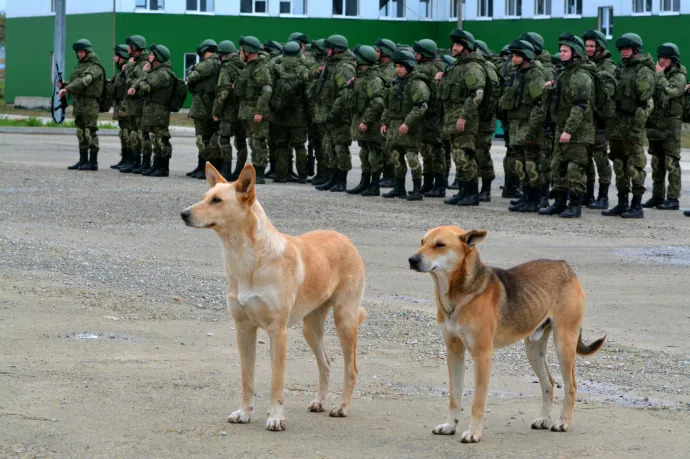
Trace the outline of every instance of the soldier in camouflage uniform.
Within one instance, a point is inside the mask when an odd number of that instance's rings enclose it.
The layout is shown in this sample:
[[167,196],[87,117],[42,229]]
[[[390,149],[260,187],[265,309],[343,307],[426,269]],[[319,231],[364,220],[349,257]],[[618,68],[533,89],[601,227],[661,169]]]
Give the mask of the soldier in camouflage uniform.
[[541,192],[544,182],[544,178],[541,172],[541,149],[543,142],[545,114],[542,107],[542,103],[545,81],[543,69],[533,62],[535,58],[534,49],[531,43],[523,40],[515,40],[510,43],[510,49],[515,70],[506,85],[500,107],[506,111],[509,122],[510,134],[510,145],[515,151],[515,168],[523,186],[524,199],[510,206],[508,210],[526,213],[536,213],[539,209]]
[[[516,160],[515,151],[510,145],[510,130],[508,118],[506,112],[499,107],[497,114],[497,119],[501,121],[506,151],[503,161],[504,176],[504,186],[501,187],[502,191],[501,198],[522,198],[522,194],[519,189],[520,185],[520,180],[515,165]],[[505,86],[511,79],[516,70],[512,62],[512,56],[508,45],[506,45],[499,54],[499,60],[496,65],[499,76]]]
[[[551,100],[549,107],[552,119],[556,122],[556,133],[560,134],[553,156],[553,167],[555,204],[539,211],[539,215],[558,215],[564,218],[579,218],[581,214],[582,200],[587,191],[587,176],[586,171],[589,160],[589,151],[593,146],[595,138],[594,107],[594,80],[597,67],[587,59],[583,40],[568,32],[559,36],[560,56],[564,66],[555,83],[548,81],[544,99]],[[569,194],[571,203],[566,205]]]
[[[599,178],[599,191],[597,199],[589,203],[583,202],[583,205],[587,204],[590,209],[609,209],[608,194],[612,176],[612,170],[608,155],[609,131],[609,121],[600,119],[595,112],[596,133],[595,138],[595,143],[591,153],[592,159],[589,166],[588,179],[588,191],[592,188],[593,197],[594,176],[592,162],[596,163],[596,172]],[[616,67],[611,58],[611,53],[606,49],[607,41],[603,33],[597,30],[589,30],[584,33],[583,38],[585,40],[586,52],[590,60],[596,65],[599,72],[606,72],[613,76],[616,72]]]
[[351,93],[350,97],[352,118],[351,129],[353,139],[359,142],[362,173],[360,183],[352,189],[346,190],[347,194],[361,194],[365,196],[380,196],[380,180],[383,164],[382,144],[384,140],[380,133],[380,121],[383,110],[383,99],[385,95],[385,86],[379,72],[376,52],[372,47],[364,45],[358,45],[352,50],[358,64],[356,78],[351,84]]
[[238,83],[241,72],[244,66],[232,41],[226,40],[218,44],[218,53],[221,63],[217,89],[212,111],[214,121],[219,122],[218,135],[221,157],[221,166],[219,171],[224,178],[229,181],[237,180],[244,164],[239,157],[239,150],[234,173],[232,169],[232,147],[230,140],[233,135],[238,135],[235,131],[238,125],[238,118],[239,104],[234,87]]
[[[265,174],[265,178],[271,178],[275,175],[277,160],[277,155],[276,153],[277,149],[274,137],[272,134],[273,126],[272,120],[269,124],[269,133],[267,141],[269,154],[269,167]],[[283,52],[281,43],[271,40],[266,40],[263,45],[263,50],[269,57],[271,69],[282,60],[282,54]]]
[[144,101],[139,95],[129,95],[129,90],[144,74],[143,68],[148,62],[148,52],[146,48],[146,41],[144,37],[137,35],[127,37],[125,41],[129,48],[130,59],[125,66],[127,95],[120,108],[124,107],[128,128],[130,149],[133,152],[129,162],[120,167],[119,171],[123,173],[141,173],[150,166],[151,150],[150,134],[142,130],[143,107]]
[[493,57],[486,43],[477,39],[475,43],[479,52],[485,60],[482,64],[487,77],[482,103],[478,109],[479,117],[479,127],[475,142],[477,153],[477,164],[479,176],[482,180],[482,187],[479,194],[479,202],[491,202],[491,184],[496,176],[490,151],[493,137],[496,127],[498,103],[502,94],[504,85],[493,63]]
[[[307,93],[307,97],[310,108],[309,112],[315,114],[316,91],[318,90],[320,83],[319,77],[326,64],[326,48],[324,39],[320,39],[313,42],[311,48],[315,62],[310,68],[309,77],[311,81]],[[324,146],[323,142],[325,125],[321,122],[311,119],[312,133],[312,137],[314,148],[314,153],[316,164],[316,173],[311,182],[313,186],[320,186],[330,179],[326,172],[327,166],[326,159],[324,155]]]
[[112,119],[117,121],[120,128],[119,135],[121,146],[121,158],[118,163],[110,166],[113,169],[118,169],[128,161],[131,155],[129,148],[129,136],[125,117],[123,111],[121,111],[121,106],[126,95],[126,75],[123,69],[129,57],[129,50],[127,44],[121,44],[114,47],[114,60],[117,71],[108,84],[113,85],[113,94],[114,102]]
[[441,81],[438,93],[443,105],[443,134],[449,138],[454,162],[456,166],[456,176],[459,182],[459,190],[457,194],[445,200],[445,204],[464,206],[479,206],[478,173],[475,142],[479,126],[479,108],[483,101],[487,77],[483,67],[484,59],[477,51],[474,37],[468,32],[455,28],[450,35],[453,45],[452,49],[457,61],[446,75],[439,73],[436,79]]
[[[375,43],[375,49],[377,53],[379,64],[379,73],[383,81],[386,88],[391,87],[394,79],[398,77],[391,57],[396,50],[396,44],[391,40],[383,38],[378,38]],[[386,142],[383,147],[384,161],[383,177],[380,181],[380,187],[393,187],[395,184],[395,168],[390,151]]]
[[431,83],[429,88],[431,92],[429,106],[425,119],[425,124],[422,141],[421,152],[423,163],[423,178],[422,193],[427,197],[445,197],[446,190],[445,185],[445,164],[442,146],[441,133],[442,128],[440,104],[437,95],[437,85],[435,81],[436,74],[444,72],[445,66],[439,57],[437,45],[433,40],[425,39],[413,42],[413,48],[417,62],[417,70],[427,76]]
[[[408,51],[396,51],[392,56],[398,77],[394,81],[394,85],[387,90],[384,101],[384,110],[382,117],[381,133],[386,136],[395,166],[396,172],[396,184],[391,191],[383,195],[384,199],[396,197],[411,200],[422,200],[421,185],[422,169],[418,159],[430,94],[429,84],[435,84],[416,69],[417,62],[413,54]],[[408,196],[405,189],[405,182],[408,166],[411,170],[413,184],[413,190]]]
[[[650,54],[640,54],[643,49],[642,39],[636,34],[626,33],[615,42],[621,54],[621,63],[615,75],[617,83],[616,94],[616,108],[617,116],[613,119],[611,127],[611,148],[610,157],[613,161],[613,167],[616,177],[616,185],[618,193],[618,203],[614,208],[602,211],[603,216],[620,216],[624,218],[643,218],[642,197],[645,191],[646,165],[647,161],[643,145],[644,131],[647,120],[654,108],[653,96],[655,88],[655,66]],[[633,197],[632,201],[629,205],[629,195],[632,190]]]
[[[683,106],[687,81],[687,71],[680,63],[680,54],[677,46],[672,43],[664,43],[657,49],[658,61],[656,68],[656,82],[654,96],[654,109],[647,122],[647,138],[649,142],[649,153],[652,157],[653,194],[651,198],[641,206],[644,208],[656,207],[661,210],[678,210],[681,187],[680,146]],[[666,172],[668,172],[668,194],[666,197]]]
[[245,65],[236,88],[238,97],[240,101],[239,114],[239,119],[244,122],[246,133],[249,138],[252,152],[252,162],[256,171],[256,183],[261,184],[265,183],[264,172],[269,159],[267,141],[269,128],[270,114],[269,102],[272,94],[272,77],[269,59],[268,55],[262,51],[261,42],[254,36],[242,36],[240,40],[240,56]]
[[105,84],[105,72],[89,40],[81,39],[74,43],[72,47],[77,56],[78,62],[68,81],[60,84],[59,96],[64,98],[68,94],[72,96],[73,102],[73,114],[75,118],[76,133],[78,141],[80,158],[78,162],[67,169],[76,170],[98,171],[97,157],[99,152],[98,125],[98,118],[100,111],[99,101]]
[[[317,67],[316,56],[316,51],[309,48],[310,44],[309,37],[301,32],[294,32],[288,36],[288,42],[293,41],[297,42],[301,48],[301,58],[302,64],[308,68],[309,81],[312,82],[312,71]],[[307,150],[307,171],[308,175],[313,175],[315,162],[314,145],[314,129],[312,125],[311,117],[307,119],[307,139],[308,143]],[[289,177],[295,176],[291,166]],[[298,182],[304,183],[303,180],[298,179]],[[308,96],[309,84],[307,90],[306,96]],[[310,109],[313,106],[307,105]]]
[[142,172],[142,175],[157,177],[167,177],[169,173],[169,161],[172,155],[172,148],[169,129],[170,121],[170,102],[176,77],[170,65],[170,52],[166,46],[153,44],[150,48],[149,63],[144,69],[145,74],[128,90],[134,94],[139,93],[144,97],[143,118],[142,123],[145,131],[150,133],[154,158],[153,165],[148,169]]
[[354,56],[348,48],[347,39],[341,35],[332,35],[325,41],[328,57],[327,64],[321,73],[315,94],[316,102],[314,118],[316,122],[325,123],[324,136],[324,151],[328,167],[329,180],[315,189],[320,190],[330,190],[336,192],[344,192],[346,188],[346,183],[348,172],[352,168],[349,147],[351,143],[348,82],[357,75]]
[[216,93],[218,77],[221,63],[217,53],[218,45],[214,40],[208,39],[203,41],[197,49],[197,54],[204,59],[187,70],[186,78],[189,91],[192,95],[192,104],[188,116],[194,120],[198,158],[199,162],[196,169],[186,174],[192,178],[205,179],[205,162],[209,160],[215,167],[220,168],[220,149],[217,136],[218,122],[213,120],[212,111]]

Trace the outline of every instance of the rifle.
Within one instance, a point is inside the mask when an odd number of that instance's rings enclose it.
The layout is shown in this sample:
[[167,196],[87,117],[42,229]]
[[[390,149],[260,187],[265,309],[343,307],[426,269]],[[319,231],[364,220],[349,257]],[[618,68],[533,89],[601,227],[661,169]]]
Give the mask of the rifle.
[[63,76],[59,69],[58,62],[55,63],[56,71],[56,76],[53,88],[53,95],[51,107],[52,117],[57,124],[60,124],[64,121],[68,104],[66,96],[58,97],[60,89],[57,84],[59,83],[64,86]]

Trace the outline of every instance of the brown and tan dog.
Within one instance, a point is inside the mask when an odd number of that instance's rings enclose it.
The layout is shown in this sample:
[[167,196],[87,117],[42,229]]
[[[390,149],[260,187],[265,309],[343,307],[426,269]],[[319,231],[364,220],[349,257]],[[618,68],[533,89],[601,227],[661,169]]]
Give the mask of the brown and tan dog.
[[331,308],[343,353],[344,367],[344,383],[341,402],[329,412],[332,417],[345,417],[350,409],[357,374],[356,347],[359,326],[366,316],[365,310],[360,306],[365,286],[364,263],[350,239],[335,231],[314,231],[295,237],[280,233],[271,223],[256,197],[256,174],[252,165],[245,166],[236,182],[229,184],[213,166],[206,162],[206,176],[211,189],[204,194],[202,201],[184,210],[180,216],[189,227],[213,229],[221,241],[228,286],[227,303],[235,323],[242,370],[242,402],[240,408],[229,416],[230,423],[249,423],[253,411],[254,381],[257,329],[263,328],[269,335],[272,371],[270,395],[270,408],[266,425],[268,430],[281,431],[286,429],[283,401],[288,328],[303,320],[303,336],[316,356],[319,373],[319,386],[317,398],[309,404],[309,411],[324,412],[331,366],[324,344],[324,322]]
[[[450,435],[455,433],[461,410],[466,349],[473,358],[475,375],[475,391],[469,428],[462,434],[461,441],[467,443],[478,442],[481,438],[491,371],[491,361],[494,349],[506,346],[523,339],[529,361],[539,380],[542,393],[542,415],[532,423],[532,429],[549,429],[560,432],[567,431],[571,424],[576,392],[575,355],[589,355],[598,351],[604,343],[606,335],[588,346],[582,342],[581,327],[585,306],[585,293],[572,269],[565,261],[541,260],[530,261],[507,270],[487,267],[480,260],[476,245],[485,239],[487,232],[478,230],[467,231],[455,226],[441,226],[428,231],[421,240],[421,248],[409,259],[410,269],[430,273],[434,281],[437,306],[437,321],[446,345],[450,395],[450,409],[447,421],[434,429],[433,434]],[[565,396],[559,421],[552,423],[550,414],[553,401],[554,381],[548,369],[546,358],[548,338],[553,330],[556,351],[564,380]]]

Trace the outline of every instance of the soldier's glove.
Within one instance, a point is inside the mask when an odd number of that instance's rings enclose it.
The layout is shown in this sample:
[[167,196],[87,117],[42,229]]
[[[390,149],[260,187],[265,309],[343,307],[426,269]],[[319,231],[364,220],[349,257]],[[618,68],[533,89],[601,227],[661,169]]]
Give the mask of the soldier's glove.
[[330,124],[334,123],[337,119],[337,118],[333,112],[332,111],[328,113],[327,117],[326,122]]

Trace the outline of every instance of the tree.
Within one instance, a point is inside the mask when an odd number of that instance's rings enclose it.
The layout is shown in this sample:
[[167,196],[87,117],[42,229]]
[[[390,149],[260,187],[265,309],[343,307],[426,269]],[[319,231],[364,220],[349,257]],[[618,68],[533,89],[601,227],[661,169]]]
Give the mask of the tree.
[[4,11],[0,11],[0,44],[5,47],[6,31],[6,15]]

